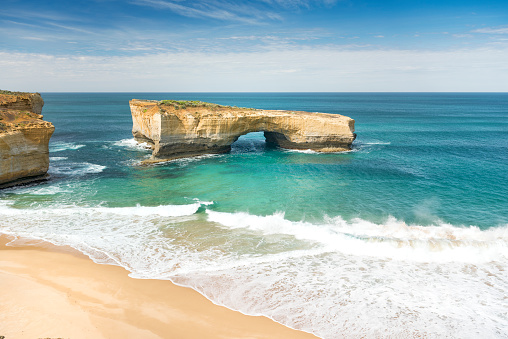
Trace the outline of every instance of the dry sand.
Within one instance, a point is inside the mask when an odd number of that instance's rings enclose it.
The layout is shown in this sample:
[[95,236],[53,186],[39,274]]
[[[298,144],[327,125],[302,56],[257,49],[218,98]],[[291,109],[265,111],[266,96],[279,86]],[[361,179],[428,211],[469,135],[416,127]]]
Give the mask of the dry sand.
[[11,239],[0,235],[0,335],[6,339],[27,338],[67,338],[71,339],[94,338],[240,338],[317,338],[310,334],[290,329],[265,317],[248,316],[214,304],[192,289],[177,286],[168,281],[135,279],[128,277],[128,272],[120,267],[96,264],[87,257],[69,248],[40,243],[36,245],[13,247],[4,245]]

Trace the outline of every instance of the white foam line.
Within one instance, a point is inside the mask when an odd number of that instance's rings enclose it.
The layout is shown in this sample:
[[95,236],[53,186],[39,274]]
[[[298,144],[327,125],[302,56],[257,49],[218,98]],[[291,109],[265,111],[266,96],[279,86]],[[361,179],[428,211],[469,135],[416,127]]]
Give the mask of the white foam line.
[[127,148],[137,150],[145,151],[149,151],[151,150],[151,146],[147,143],[143,142],[139,142],[134,139],[135,138],[132,138],[128,139],[124,139],[114,142],[113,143],[114,146]]
[[294,153],[309,154],[320,154],[320,152],[317,152],[310,149],[303,150],[295,149],[288,149],[280,148],[283,150],[290,153]]
[[239,228],[244,228],[267,235],[274,234],[281,234],[292,235],[297,239],[311,241],[322,246],[328,251],[335,251],[360,256],[383,257],[400,260],[413,260],[421,262],[431,261],[436,262],[458,261],[475,263],[508,258],[508,226],[495,228],[483,231],[476,227],[462,228],[449,225],[431,226],[409,226],[392,218],[388,220],[385,224],[379,225],[360,219],[355,219],[351,222],[347,222],[340,218],[333,218],[331,222],[319,225],[306,222],[294,222],[285,219],[283,213],[266,216],[257,216],[242,212],[230,213],[207,210],[208,220],[222,225],[232,229]]
[[59,186],[49,186],[51,187],[47,187],[37,188],[38,189],[33,188],[29,189],[27,193],[34,195],[54,195],[60,193],[70,193],[73,191],[71,190],[67,190]]
[[392,143],[390,142],[361,142],[358,144],[363,145],[389,145]]
[[294,259],[321,255],[330,251],[327,249],[322,248],[320,249],[297,250],[267,255],[260,257],[246,257],[242,259],[235,258],[228,262],[215,265],[209,265],[205,267],[201,266],[197,267],[189,266],[184,269],[181,268],[173,274],[175,277],[188,274],[189,273],[210,272],[225,271],[241,267],[249,267],[253,265],[257,265],[273,263],[277,263],[289,259]]
[[195,214],[201,205],[200,202],[188,205],[163,205],[155,207],[144,207],[139,205],[135,207],[104,208],[93,208],[93,210],[99,213],[111,213],[121,215],[149,216],[154,215],[173,217]]
[[82,163],[67,163],[56,165],[51,165],[48,172],[51,174],[63,174],[80,176],[82,175],[100,173],[107,168],[106,166],[84,162]]
[[[10,246],[16,246],[16,242],[23,241],[39,241],[46,242],[52,244],[56,246],[68,246],[82,253],[90,258],[94,262],[98,264],[103,264],[119,266],[124,268],[128,270],[128,268],[108,253],[103,250],[93,247],[87,244],[82,242],[78,244],[74,243],[70,243],[49,238],[39,235],[25,233],[15,232],[8,230],[0,230],[0,234],[8,235],[15,238],[5,245]],[[99,259],[96,254],[96,253],[99,253],[109,260]]]
[[184,166],[190,163],[199,161],[210,158],[222,157],[225,155],[223,154],[204,154],[202,155],[189,157],[185,158],[181,158],[164,161],[160,161],[155,163],[153,163],[153,165],[158,166],[162,166],[168,164],[172,164],[170,163],[181,165],[179,166]]
[[[312,334],[318,337],[318,333],[313,332],[309,330],[302,328],[298,328],[289,324],[276,319],[270,314],[266,314],[262,312],[248,312],[241,309],[241,308],[226,304],[213,299],[202,290],[198,287],[191,284],[182,284],[175,280],[178,277],[167,277],[160,280],[167,280],[176,285],[181,287],[188,288],[197,292],[215,305],[223,307],[242,314],[248,316],[262,316],[267,318],[271,320],[288,328],[302,332]],[[137,278],[130,274],[129,274],[130,277]]]
[[305,150],[291,149],[287,149],[279,148],[285,152],[292,153],[309,154],[313,154],[317,155],[322,154],[320,155],[332,154],[336,154],[338,155],[347,153],[351,153],[359,151],[359,149],[355,148],[348,150],[333,152],[320,152],[309,149]]
[[84,145],[79,144],[64,142],[56,142],[51,144],[50,144],[49,148],[50,152],[58,152],[66,150],[76,150],[86,146]]
[[[81,207],[73,205],[60,205],[57,207],[33,209],[30,209],[30,213],[35,214],[40,216],[56,214],[57,215],[70,215],[78,213],[103,214],[111,214],[127,216],[152,216],[175,217],[191,215],[197,212],[199,208],[203,205],[205,206],[213,204],[213,202],[202,202],[198,200],[194,204],[172,205],[148,206],[139,205],[131,207]],[[27,210],[9,207],[14,202],[6,200],[0,200],[0,211],[5,215],[25,215]]]

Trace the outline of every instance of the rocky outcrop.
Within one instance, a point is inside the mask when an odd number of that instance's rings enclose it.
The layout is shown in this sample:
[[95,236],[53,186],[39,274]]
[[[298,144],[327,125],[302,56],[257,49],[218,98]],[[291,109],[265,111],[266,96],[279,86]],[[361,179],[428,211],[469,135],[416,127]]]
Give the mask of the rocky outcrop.
[[264,131],[266,140],[283,148],[293,149],[312,150],[320,152],[337,152],[350,150],[352,143],[356,136],[354,132],[354,120],[348,117],[336,114],[316,113],[293,111],[263,110],[225,106],[194,101],[176,101],[172,100],[152,101],[132,99],[130,103],[133,122],[133,135],[137,141],[149,143],[153,149],[151,161],[158,161],[199,155],[211,153],[223,153],[229,151],[233,142],[243,135],[252,132]]
[[0,188],[45,179],[49,166],[49,151],[48,146],[50,138],[54,131],[54,126],[49,122],[41,120],[44,116],[40,115],[44,102],[39,93],[25,93],[0,91]]

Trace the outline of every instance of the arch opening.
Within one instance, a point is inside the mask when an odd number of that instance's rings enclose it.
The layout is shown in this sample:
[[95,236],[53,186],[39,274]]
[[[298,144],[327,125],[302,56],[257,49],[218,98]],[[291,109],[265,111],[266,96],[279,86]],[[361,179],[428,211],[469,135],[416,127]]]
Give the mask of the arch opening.
[[252,132],[244,134],[238,137],[231,145],[231,154],[248,153],[262,153],[267,149],[268,145],[263,131],[260,132]]

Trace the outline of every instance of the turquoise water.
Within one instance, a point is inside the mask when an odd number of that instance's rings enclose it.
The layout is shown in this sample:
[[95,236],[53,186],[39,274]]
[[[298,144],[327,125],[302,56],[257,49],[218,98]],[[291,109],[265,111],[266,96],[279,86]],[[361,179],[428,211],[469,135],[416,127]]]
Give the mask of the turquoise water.
[[[57,127],[50,144],[50,181],[42,184],[0,191],[0,216],[9,216],[0,221],[0,232],[75,246],[96,261],[124,266],[137,278],[167,279],[196,289],[215,302],[246,313],[266,315],[282,323],[328,338],[350,337],[364,333],[369,336],[508,337],[508,274],[508,94],[266,93],[43,93],[45,118]],[[152,166],[139,165],[151,153],[132,139],[129,100],[134,99],[193,99],[233,106],[335,113],[355,118],[357,139],[351,152],[336,154],[287,151],[266,145],[262,132],[241,136],[230,153],[178,160]]]

